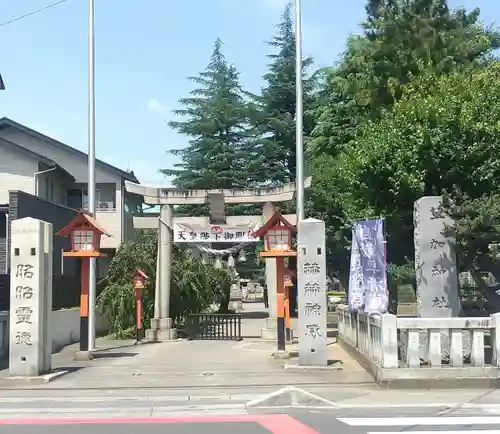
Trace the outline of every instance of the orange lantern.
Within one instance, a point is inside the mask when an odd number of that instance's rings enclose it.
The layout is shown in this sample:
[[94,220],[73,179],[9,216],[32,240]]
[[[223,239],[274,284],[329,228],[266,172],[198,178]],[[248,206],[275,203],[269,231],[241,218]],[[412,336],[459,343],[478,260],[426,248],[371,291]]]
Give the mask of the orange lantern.
[[89,282],[90,258],[97,258],[107,256],[103,253],[99,252],[101,237],[103,235],[110,237],[111,235],[104,230],[97,222],[96,220],[86,213],[81,212],[66,226],[57,232],[55,235],[64,237],[69,236],[71,239],[71,250],[62,252],[64,257],[74,257],[81,258],[81,285],[80,308],[80,351],[88,351],[88,335],[89,297]]
[[133,284],[135,292],[136,304],[136,338],[137,342],[141,341],[143,337],[142,316],[142,291],[146,286],[146,281],[148,280],[148,276],[141,270],[137,269],[134,274],[133,280]]
[[254,232],[254,237],[264,238],[265,250],[260,253],[260,256],[266,258],[276,258],[277,284],[277,323],[278,353],[285,352],[286,341],[292,341],[292,334],[290,312],[290,293],[289,289],[292,285],[291,278],[285,267],[285,257],[292,257],[297,256],[297,252],[292,249],[292,234],[296,232],[296,228],[285,219],[278,208],[271,218],[262,226]]

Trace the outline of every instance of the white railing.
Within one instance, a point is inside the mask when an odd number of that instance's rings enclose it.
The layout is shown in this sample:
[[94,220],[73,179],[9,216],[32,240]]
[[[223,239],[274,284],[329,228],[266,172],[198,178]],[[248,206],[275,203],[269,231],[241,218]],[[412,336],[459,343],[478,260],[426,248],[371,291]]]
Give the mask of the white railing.
[[8,346],[9,332],[8,328],[9,324],[9,311],[0,311],[0,359],[7,356],[8,352]]
[[380,368],[417,369],[440,368],[469,368],[496,367],[500,366],[500,313],[484,318],[399,318],[391,314],[381,314],[351,313],[345,305],[337,307],[339,339],[374,365]]

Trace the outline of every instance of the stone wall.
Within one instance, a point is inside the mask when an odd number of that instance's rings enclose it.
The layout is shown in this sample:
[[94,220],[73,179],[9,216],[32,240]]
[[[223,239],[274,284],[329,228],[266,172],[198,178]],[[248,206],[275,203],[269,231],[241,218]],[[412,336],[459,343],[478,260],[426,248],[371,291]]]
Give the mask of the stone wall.
[[[53,275],[52,283],[52,306],[53,310],[57,310],[79,306],[80,302],[81,282],[81,273],[78,269],[74,276],[62,275]],[[0,311],[5,310],[9,310],[10,304],[10,274],[0,274]],[[98,285],[97,290],[100,294],[101,286],[103,285]]]
[[[52,332],[52,352],[56,353],[66,346],[80,341],[80,317],[79,308],[72,309],[63,309],[52,312],[52,322],[51,326]],[[0,358],[8,357],[8,338],[2,341],[1,337],[8,337],[8,320],[9,312],[0,312]],[[108,330],[107,325],[99,313],[97,311],[96,316],[96,334],[101,335],[106,334]]]

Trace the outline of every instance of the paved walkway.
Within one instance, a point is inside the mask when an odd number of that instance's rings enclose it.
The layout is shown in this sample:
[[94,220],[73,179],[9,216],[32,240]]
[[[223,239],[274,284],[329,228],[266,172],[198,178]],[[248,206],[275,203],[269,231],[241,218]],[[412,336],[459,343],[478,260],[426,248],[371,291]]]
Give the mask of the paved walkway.
[[[78,344],[66,347],[60,353],[53,355],[53,369],[68,370],[68,373],[50,383],[40,384],[26,384],[6,379],[9,370],[0,371],[0,389],[24,388],[61,389],[156,388],[211,390],[222,388],[236,389],[240,388],[271,387],[275,389],[285,385],[372,384],[374,380],[355,361],[336,344],[334,338],[329,346],[330,358],[342,362],[343,371],[336,369],[320,370],[295,370],[285,369],[283,365],[297,363],[297,358],[284,361],[275,360],[270,356],[276,348],[274,343],[262,341],[256,337],[265,323],[264,314],[259,306],[254,305],[244,311],[248,314],[243,321],[243,334],[250,337],[241,342],[227,341],[194,341],[180,340],[172,342],[150,343],[135,345],[133,341],[116,341],[109,339],[97,339],[97,346],[100,350],[96,352],[93,360],[81,362],[73,361],[73,355],[78,348]],[[295,345],[288,348],[292,353],[297,350]]]

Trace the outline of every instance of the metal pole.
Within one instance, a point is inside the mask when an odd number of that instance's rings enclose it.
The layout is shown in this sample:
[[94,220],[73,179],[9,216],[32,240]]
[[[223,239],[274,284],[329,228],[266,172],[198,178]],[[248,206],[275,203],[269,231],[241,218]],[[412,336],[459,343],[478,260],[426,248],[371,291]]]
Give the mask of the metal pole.
[[301,17],[301,0],[295,0],[295,26],[296,48],[296,202],[296,206],[297,222],[304,219],[304,160],[303,137],[303,93],[302,70],[302,40]]
[[[94,33],[94,0],[89,0],[88,23],[88,83],[89,87],[88,102],[89,106],[88,119],[88,212],[95,218],[95,212],[96,200],[95,196],[96,192],[95,177],[95,90],[94,79],[95,71],[94,62],[95,58],[94,51],[95,40]],[[95,313],[94,309],[96,304],[96,258],[91,258],[89,270],[89,310],[88,333],[88,350],[91,351],[95,349]]]

